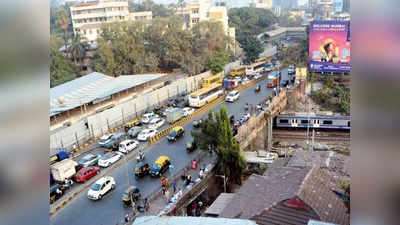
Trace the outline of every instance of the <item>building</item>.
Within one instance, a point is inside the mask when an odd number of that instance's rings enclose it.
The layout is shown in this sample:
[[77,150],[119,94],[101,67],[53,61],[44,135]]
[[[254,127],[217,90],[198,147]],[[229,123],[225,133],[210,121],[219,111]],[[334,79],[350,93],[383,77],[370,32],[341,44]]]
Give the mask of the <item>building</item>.
[[273,6],[277,7],[279,6],[282,10],[287,11],[285,10],[296,9],[298,6],[298,1],[296,0],[274,0],[273,5]]
[[273,0],[252,0],[251,4],[249,4],[253,7],[260,8],[272,9],[273,5]]
[[201,225],[258,225],[253,221],[245,219],[230,219],[222,218],[200,217],[191,217],[171,216],[143,216],[135,219],[132,225]]
[[303,19],[305,16],[305,10],[292,9],[294,10],[290,10],[289,13],[289,18],[294,19],[297,17],[299,17]]
[[[316,167],[308,167],[300,168],[284,166],[278,166],[273,163],[262,176],[253,174],[248,179],[235,194],[231,201],[227,203],[225,208],[219,213],[219,217],[224,218],[228,218],[249,219],[254,221],[259,225],[273,225],[277,224],[306,225],[312,220],[344,225],[349,224],[349,216],[348,209],[343,200],[335,191],[342,193],[337,181],[327,173],[321,169]],[[281,159],[276,161],[280,163]]]
[[331,16],[332,20],[341,21],[350,21],[350,13],[346,12],[342,12],[344,13],[338,13],[334,14]]
[[138,12],[130,13],[128,9],[128,1],[124,0],[101,0],[97,1],[85,2],[73,4],[70,8],[74,34],[80,34],[82,38],[91,43],[94,43],[100,33],[101,23],[117,22],[127,21],[146,20],[151,20],[152,16],[151,12]]
[[235,40],[235,36],[230,36],[235,34],[233,27],[229,27],[228,22],[228,11],[225,3],[217,3],[214,5],[211,4],[211,0],[198,0],[200,1],[186,3],[185,7],[182,8],[178,8],[176,14],[184,17],[185,21],[185,28],[192,28],[196,24],[203,21],[216,21],[221,22],[225,33]]

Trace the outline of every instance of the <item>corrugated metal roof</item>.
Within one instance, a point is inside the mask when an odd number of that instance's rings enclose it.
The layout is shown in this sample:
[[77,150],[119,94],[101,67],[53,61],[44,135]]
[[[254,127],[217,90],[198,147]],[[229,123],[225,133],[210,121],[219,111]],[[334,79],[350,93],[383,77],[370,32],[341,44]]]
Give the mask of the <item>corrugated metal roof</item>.
[[97,72],[92,73],[55,87],[50,89],[50,116],[72,109],[91,102],[97,99],[101,99],[122,91],[142,84],[163,76],[164,74],[129,75],[120,76],[116,78]]
[[218,197],[206,211],[205,213],[207,214],[216,215],[218,216],[223,210],[231,201],[233,198],[235,194],[233,193],[221,193]]
[[229,219],[223,218],[201,217],[193,217],[165,216],[143,216],[136,219],[132,225],[257,225],[256,222],[244,219]]

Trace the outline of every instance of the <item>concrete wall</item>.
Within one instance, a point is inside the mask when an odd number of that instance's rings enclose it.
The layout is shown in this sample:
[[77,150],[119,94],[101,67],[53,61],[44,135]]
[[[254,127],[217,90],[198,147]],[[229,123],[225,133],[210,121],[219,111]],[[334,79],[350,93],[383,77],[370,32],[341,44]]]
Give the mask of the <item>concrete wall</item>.
[[56,153],[59,148],[64,148],[68,150],[72,149],[74,144],[81,145],[91,138],[101,136],[109,130],[117,127],[140,116],[144,111],[153,109],[151,108],[160,103],[165,103],[167,99],[183,93],[189,93],[200,88],[202,79],[210,77],[211,73],[208,71],[198,75],[177,80],[171,84],[156,90],[141,95],[134,99],[129,100],[102,112],[87,117],[87,121],[89,129],[86,128],[84,120],[76,123],[51,135],[50,138],[50,154]]

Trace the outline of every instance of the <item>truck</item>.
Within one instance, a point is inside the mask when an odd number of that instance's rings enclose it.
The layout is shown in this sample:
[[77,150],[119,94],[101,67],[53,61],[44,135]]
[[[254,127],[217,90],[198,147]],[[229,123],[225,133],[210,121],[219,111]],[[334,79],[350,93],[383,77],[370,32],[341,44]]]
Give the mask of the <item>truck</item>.
[[168,123],[172,124],[184,117],[184,111],[182,109],[178,108],[174,108],[166,110],[166,114]]
[[50,156],[50,161],[49,159],[50,165],[55,163],[58,162],[59,162],[67,158],[69,158],[68,154],[65,150],[61,149],[59,152]]
[[223,82],[223,86],[225,90],[231,90],[237,87],[238,87],[239,83],[240,80],[236,79],[225,79]]
[[275,71],[268,75],[267,86],[268,88],[275,87],[278,85],[281,79],[281,73],[277,71]]
[[73,176],[76,172],[76,168],[75,168],[78,164],[78,163],[71,159],[67,158],[59,162],[57,162],[51,165],[50,168],[51,174],[55,182],[66,182],[64,181],[73,177]]

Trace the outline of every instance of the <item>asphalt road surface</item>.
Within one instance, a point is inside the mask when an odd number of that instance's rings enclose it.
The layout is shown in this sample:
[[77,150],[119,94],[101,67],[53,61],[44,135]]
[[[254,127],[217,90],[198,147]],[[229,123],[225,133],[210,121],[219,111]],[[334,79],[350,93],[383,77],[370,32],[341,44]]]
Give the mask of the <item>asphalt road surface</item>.
[[[114,177],[116,184],[116,188],[98,201],[92,201],[87,198],[87,189],[82,192],[57,213],[50,217],[50,224],[63,225],[79,224],[86,225],[94,224],[99,225],[109,225],[114,224],[122,218],[132,209],[124,208],[121,199],[121,195],[128,186],[130,181],[132,185],[138,186],[143,196],[146,197],[155,191],[160,189],[160,179],[147,176],[140,179],[136,180],[133,171],[136,164],[136,159],[132,159],[123,165],[117,168],[111,172],[110,176]],[[185,145],[191,138],[191,131],[194,129],[190,121],[184,126],[185,130],[184,137],[180,138],[174,143],[169,143],[165,137],[155,144],[149,147],[146,151],[146,162],[153,163],[155,159],[161,155],[165,155],[169,156],[174,167],[173,174],[183,168],[198,154],[199,149],[189,154],[185,151]],[[260,102],[273,92],[271,89],[266,87],[266,74],[259,83],[262,87],[259,93],[254,92],[255,85],[241,92],[239,100],[233,103],[223,102],[213,108],[214,111],[220,109],[222,105],[226,106],[229,115],[234,115],[237,120],[245,113],[244,106],[246,102],[255,105]],[[282,70],[282,83],[287,79],[287,70]],[[96,148],[95,152],[103,153],[104,149]],[[88,148],[95,148],[98,143],[94,143]],[[170,177],[171,173],[167,171],[165,175]],[[97,180],[101,176],[97,176],[91,179]],[[207,116],[206,112],[199,117]]]

